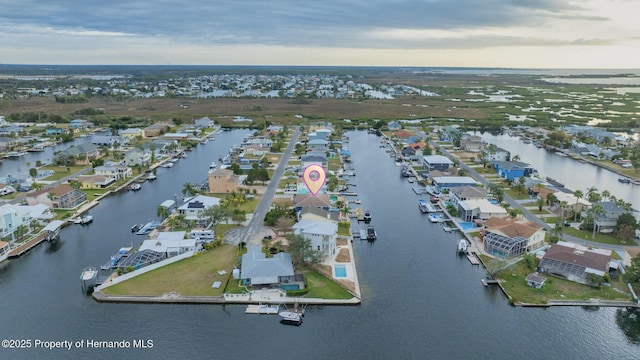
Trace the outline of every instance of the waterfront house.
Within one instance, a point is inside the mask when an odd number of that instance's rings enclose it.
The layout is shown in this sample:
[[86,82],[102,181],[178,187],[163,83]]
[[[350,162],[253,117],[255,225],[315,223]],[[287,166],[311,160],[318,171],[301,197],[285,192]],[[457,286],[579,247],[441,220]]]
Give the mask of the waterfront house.
[[489,201],[488,199],[479,199],[473,200],[458,201],[457,206],[458,215],[464,222],[469,222],[477,220],[485,220],[494,217],[502,217],[507,215],[507,211],[502,207]]
[[125,138],[120,136],[104,135],[91,135],[91,143],[98,146],[113,147],[117,142],[121,146],[125,145],[129,141]]
[[326,152],[328,149],[328,141],[320,139],[312,139],[314,140],[309,140],[307,143],[307,149],[308,151],[317,152]]
[[69,128],[74,130],[82,130],[87,129],[93,126],[94,125],[90,122],[86,120],[80,119],[74,119],[69,122]]
[[[625,213],[635,213],[635,209],[628,210],[623,207],[612,201],[607,201],[603,202],[595,202],[591,205],[597,205],[601,206],[604,211],[601,215],[597,217],[595,221],[596,231],[601,232],[612,232],[616,225],[619,216]],[[583,218],[587,216],[587,214],[583,214]]]
[[497,174],[501,177],[508,180],[516,180],[522,177],[528,177],[532,175],[534,169],[528,164],[522,162],[514,161],[494,161],[493,165],[496,170]]
[[10,125],[0,126],[0,136],[16,136],[20,134],[24,129],[22,126],[12,124]]
[[107,187],[116,182],[116,179],[112,177],[108,177],[103,175],[89,175],[87,176],[79,176],[77,179],[81,186],[79,187],[82,189],[103,189]]
[[7,259],[9,252],[10,254],[11,249],[10,242],[0,241],[0,262],[1,262],[6,259]]
[[185,239],[186,231],[177,231],[173,232],[159,232],[157,237],[143,241],[138,251],[151,250],[163,254],[168,258],[187,253],[194,254],[197,249],[196,239]]
[[477,186],[477,182],[473,179],[469,177],[465,176],[441,176],[432,178],[432,182],[434,187],[435,187],[440,191],[447,191],[451,189],[456,187],[469,186]]
[[234,174],[232,170],[224,169],[219,167],[208,173],[208,185],[210,193],[228,193],[239,190],[243,188],[243,184],[247,176],[248,175],[238,175]]
[[14,232],[20,227],[30,228],[30,224],[32,219],[30,215],[31,208],[27,206],[20,206],[12,204],[4,204],[0,206],[0,238],[13,237]]
[[0,150],[3,151],[9,150],[16,146],[20,144],[19,140],[17,139],[12,138],[8,137],[0,137]]
[[487,191],[485,188],[474,186],[463,186],[459,187],[455,187],[450,190],[450,192],[453,196],[454,202],[458,203],[462,201],[473,200],[480,200],[487,199]]
[[390,121],[387,125],[388,130],[391,131],[398,131],[402,129],[402,128],[401,124],[397,121]]
[[169,130],[170,129],[170,125],[166,123],[155,123],[143,129],[143,136],[147,138],[154,137],[156,137]]
[[194,126],[199,129],[210,128],[214,127],[215,124],[214,121],[209,118],[207,116],[194,120]]
[[480,136],[470,135],[465,135],[460,141],[460,146],[462,150],[469,152],[477,153],[481,152],[484,148],[485,144]]
[[315,196],[309,193],[303,194],[296,194],[294,197],[294,204],[296,211],[300,211],[306,207],[313,207],[320,208],[326,210],[330,210],[333,206],[331,201],[329,195],[324,193],[320,193]]
[[280,125],[271,125],[264,129],[263,134],[267,135],[271,135],[271,134],[275,135],[280,133],[283,131],[284,127]]
[[94,175],[100,175],[113,178],[117,180],[120,179],[125,179],[132,176],[132,170],[130,167],[122,165],[112,164],[114,165],[107,165],[99,166],[94,168]]
[[26,195],[25,199],[28,205],[43,204],[53,208],[68,209],[72,209],[87,201],[87,197],[85,193],[79,190],[73,188],[67,184],[62,184],[50,189],[45,189],[33,192]]
[[510,152],[504,149],[498,147],[492,144],[484,148],[481,152],[481,156],[490,162],[495,161],[509,161],[510,157]]
[[509,258],[518,256],[525,252],[537,249],[544,245],[545,233],[543,228],[536,223],[523,219],[505,216],[501,217],[492,217],[483,222],[485,250],[490,253],[497,255],[503,258]]
[[125,165],[130,166],[139,165],[143,166],[149,164],[151,159],[151,153],[143,150],[139,148],[133,148],[125,152],[123,161]]
[[308,135],[308,139],[310,140],[317,139],[324,140],[328,141],[330,137],[332,131],[326,128],[317,128],[316,130],[312,130]]
[[241,270],[240,277],[244,285],[251,285],[255,287],[268,286],[273,286],[291,281],[295,278],[293,265],[290,254],[283,252],[277,253],[268,259],[261,250],[261,246],[247,246],[248,252],[241,257]]
[[338,225],[334,222],[328,221],[302,220],[292,226],[295,235],[299,235],[310,241],[312,249],[323,253],[325,257],[329,257],[335,254]]
[[428,171],[436,170],[445,171],[455,164],[448,158],[444,156],[440,155],[430,155],[422,157],[422,162],[425,169]]
[[55,127],[50,127],[45,129],[45,135],[48,136],[62,135],[65,131],[64,129]]
[[90,164],[91,160],[96,159],[100,157],[100,150],[98,146],[90,143],[91,142],[85,142],[85,143],[70,147],[64,150],[54,153],[53,160],[57,163],[65,163],[67,159],[71,158],[71,157],[75,158],[75,164],[82,165],[86,165]]
[[204,218],[201,213],[202,211],[214,206],[220,206],[220,200],[219,198],[201,195],[198,195],[187,199],[186,198],[184,203],[178,209],[178,213],[185,215],[185,220],[190,221],[195,221],[198,227],[208,227],[208,219]]
[[301,168],[302,170],[308,166],[312,164],[317,164],[321,166],[325,169],[327,169],[328,163],[328,159],[324,153],[312,152],[301,156]]
[[118,131],[118,135],[122,137],[130,140],[135,138],[138,137],[143,137],[143,129],[139,128],[129,128],[127,129],[121,129]]
[[330,222],[334,222],[337,224],[340,220],[340,212],[331,210],[326,210],[322,208],[308,206],[310,207],[304,207],[297,211],[297,215],[298,221],[305,220],[310,220]]
[[546,252],[538,266],[538,272],[559,276],[569,280],[585,284],[589,284],[589,274],[601,277],[609,273],[611,257],[611,250],[598,248],[586,247],[575,243],[560,241],[556,244],[553,244]]

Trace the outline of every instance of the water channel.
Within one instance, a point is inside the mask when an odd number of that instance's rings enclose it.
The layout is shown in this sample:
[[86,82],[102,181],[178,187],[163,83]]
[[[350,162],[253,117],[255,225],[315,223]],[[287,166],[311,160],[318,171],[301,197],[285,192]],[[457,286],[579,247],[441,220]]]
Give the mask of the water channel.
[[375,243],[354,241],[355,258],[363,296],[361,306],[310,306],[301,327],[281,325],[274,316],[244,314],[245,306],[122,304],[100,304],[81,294],[79,275],[84,266],[102,264],[120,247],[138,243],[142,238],[129,233],[130,224],[154,218],[156,205],[180,192],[184,182],[199,182],[206,175],[208,164],[234,144],[240,143],[246,131],[219,133],[216,141],[200,146],[171,169],[159,169],[155,183],[145,183],[139,193],[127,192],[107,198],[91,211],[96,221],[87,227],[71,226],[64,229],[58,246],[43,244],[24,257],[0,264],[0,336],[11,339],[78,340],[87,339],[105,341],[152,339],[153,349],[0,350],[0,359],[65,358],[212,359],[278,358],[283,359],[457,359],[461,358],[510,359],[518,358],[539,359],[563,358],[568,359],[638,359],[640,351],[615,323],[617,309],[549,308],[513,308],[496,288],[484,288],[480,280],[486,273],[455,253],[457,235],[444,232],[440,225],[430,223],[417,207],[418,198],[391,159],[379,146],[379,138],[363,132],[351,132],[349,146],[357,176],[353,179],[364,209],[371,210],[378,237]]
[[485,142],[494,144],[510,152],[512,157],[519,155],[522,161],[530,164],[539,171],[541,178],[548,176],[564,184],[569,190],[582,190],[586,195],[586,189],[595,186],[599,192],[607,190],[617,198],[621,198],[632,204],[635,209],[640,209],[640,186],[631,184],[622,184],[618,180],[621,176],[615,173],[588,163],[581,163],[569,157],[563,157],[547,151],[532,144],[524,144],[520,138],[506,135],[495,135],[488,133],[478,134]]

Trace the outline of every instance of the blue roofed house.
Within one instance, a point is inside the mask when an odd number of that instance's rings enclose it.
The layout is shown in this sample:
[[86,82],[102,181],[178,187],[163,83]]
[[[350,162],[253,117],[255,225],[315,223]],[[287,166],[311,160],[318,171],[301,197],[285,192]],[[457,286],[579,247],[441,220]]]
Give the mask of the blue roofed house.
[[433,185],[441,191],[446,190],[457,187],[468,186],[477,186],[477,182],[473,179],[469,177],[463,176],[440,176],[432,178]]
[[65,131],[64,129],[55,127],[50,127],[45,129],[45,135],[47,136],[60,135],[64,133]]
[[92,123],[82,119],[74,119],[69,122],[69,128],[75,130],[87,129],[93,125]]
[[293,225],[294,234],[299,235],[310,241],[312,249],[318,251],[322,251],[325,257],[329,257],[335,255],[337,234],[338,227],[336,223],[331,221],[301,220],[301,221]]
[[328,166],[328,159],[324,153],[315,152],[311,152],[302,156],[301,157],[301,170],[312,164],[317,164],[322,166],[326,170]]
[[529,165],[521,162],[515,161],[494,161],[493,164],[496,170],[497,174],[501,177],[505,179],[512,180],[516,180],[521,177],[527,177],[532,174],[533,168]]
[[240,277],[245,285],[249,285],[261,287],[265,287],[278,285],[282,283],[287,283],[295,279],[293,263],[289,254],[282,252],[275,254],[272,258],[267,258],[265,254],[261,251],[261,246],[247,246],[248,252],[241,257],[241,268]]
[[210,128],[214,127],[215,124],[214,121],[209,118],[207,116],[194,120],[194,126],[199,129]]

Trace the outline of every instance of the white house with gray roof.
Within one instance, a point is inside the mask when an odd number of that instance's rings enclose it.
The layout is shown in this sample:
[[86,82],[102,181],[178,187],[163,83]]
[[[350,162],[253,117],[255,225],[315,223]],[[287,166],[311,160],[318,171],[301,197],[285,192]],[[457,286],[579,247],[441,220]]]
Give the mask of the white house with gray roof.
[[178,209],[178,214],[185,214],[185,220],[195,220],[199,227],[205,227],[208,225],[206,220],[201,214],[202,211],[209,208],[220,204],[220,200],[219,198],[201,195],[199,195],[186,199],[184,203]]
[[185,239],[186,231],[178,231],[174,232],[159,232],[157,238],[145,240],[140,247],[138,251],[148,250],[152,250],[156,252],[165,254],[167,258],[168,258],[186,253],[194,254],[197,248],[195,239]]
[[338,227],[336,223],[328,221],[306,220],[301,220],[301,221],[292,226],[295,235],[299,235],[310,241],[312,249],[318,251],[322,251],[326,258],[335,254],[337,234]]
[[242,256],[241,263],[241,270],[240,277],[245,285],[275,285],[281,282],[286,282],[285,279],[290,279],[294,277],[294,270],[291,256],[287,253],[282,252],[275,254],[272,258],[267,258],[261,250],[261,246],[248,246],[248,252]]

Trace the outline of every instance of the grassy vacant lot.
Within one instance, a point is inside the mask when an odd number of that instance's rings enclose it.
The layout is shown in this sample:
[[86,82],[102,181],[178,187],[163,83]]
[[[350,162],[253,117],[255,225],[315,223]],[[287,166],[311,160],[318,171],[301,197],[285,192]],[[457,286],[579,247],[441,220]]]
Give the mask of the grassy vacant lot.
[[[496,278],[502,280],[502,285],[508,294],[511,295],[513,303],[544,304],[551,300],[570,300],[583,301],[596,298],[604,300],[630,300],[631,296],[628,291],[625,285],[622,281],[612,281],[612,287],[603,286],[599,289],[558,278],[547,276],[547,280],[542,289],[535,289],[526,285],[525,277],[533,271],[528,269],[523,261],[497,274]],[[613,287],[625,293],[623,294],[614,290]]]
[[308,294],[304,297],[314,298],[331,299],[350,299],[354,296],[351,294],[335,282],[318,273],[305,268],[301,271],[304,275],[310,290]]
[[[153,296],[158,296],[168,292],[177,292],[185,296],[221,296],[237,259],[238,247],[229,245],[223,245],[212,250],[199,253],[194,256],[149,272],[102,290],[108,295]],[[216,290],[210,286],[216,281],[222,281],[222,286]],[[221,270],[225,270],[228,274],[221,276],[216,273]]]
[[625,243],[614,235],[608,234],[604,234],[596,232],[594,240],[592,237],[592,231],[584,231],[571,227],[565,227],[564,234],[570,235],[580,239],[588,240],[606,244],[621,245],[635,245],[634,240],[630,243]]
[[65,166],[49,165],[39,168],[42,170],[53,170],[54,174],[44,179],[44,180],[49,181],[56,181],[68,176],[72,175],[77,172],[90,167],[89,165],[75,166],[71,166],[67,167]]

